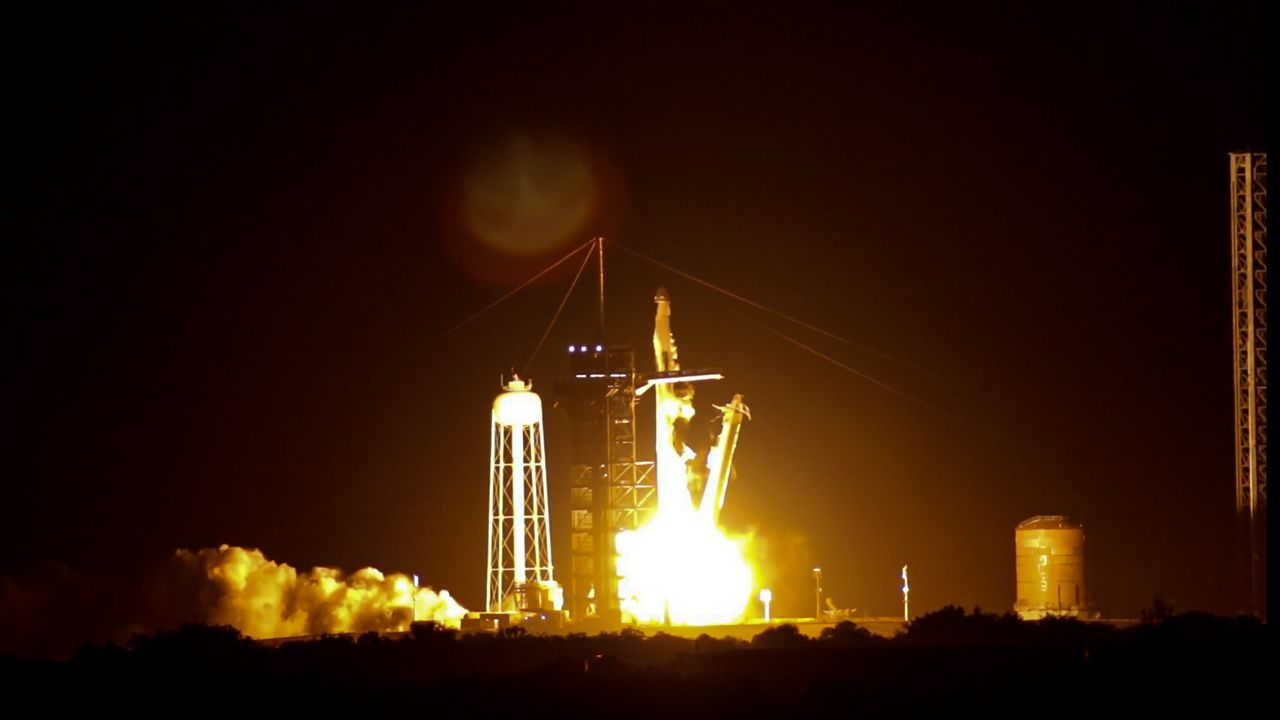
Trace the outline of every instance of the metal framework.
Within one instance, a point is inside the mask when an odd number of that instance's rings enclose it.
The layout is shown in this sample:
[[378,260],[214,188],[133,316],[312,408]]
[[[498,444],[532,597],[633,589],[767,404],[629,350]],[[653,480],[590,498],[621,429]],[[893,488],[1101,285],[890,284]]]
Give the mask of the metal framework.
[[1266,340],[1266,153],[1230,153],[1232,259],[1236,461],[1235,494],[1243,575],[1247,580],[1248,608],[1252,614],[1266,618],[1266,404],[1267,381]]
[[505,392],[495,400],[491,425],[491,461],[489,490],[488,569],[486,580],[486,608],[488,612],[510,612],[537,608],[543,601],[530,594],[530,589],[544,589],[554,585],[548,509],[544,442],[540,400],[517,378],[504,387]]
[[570,611],[575,618],[596,618],[607,623],[621,622],[618,588],[616,536],[620,531],[636,529],[648,521],[656,510],[657,493],[653,462],[637,462],[635,429],[636,379],[633,351],[626,347],[582,346],[573,359],[574,374],[563,382],[561,392],[569,397],[574,426],[575,461],[571,469],[571,563]]

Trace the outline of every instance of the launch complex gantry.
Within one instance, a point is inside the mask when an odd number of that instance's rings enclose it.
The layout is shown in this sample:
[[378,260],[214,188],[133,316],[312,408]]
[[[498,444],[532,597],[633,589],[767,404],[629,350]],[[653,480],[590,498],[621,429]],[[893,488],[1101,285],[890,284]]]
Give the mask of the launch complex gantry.
[[[657,306],[654,337],[656,371],[642,374],[636,370],[634,351],[627,346],[598,343],[573,345],[568,348],[570,372],[556,387],[569,413],[572,427],[571,490],[571,575],[567,607],[575,620],[592,620],[607,628],[622,623],[622,601],[619,590],[617,534],[638,529],[654,518],[664,497],[654,461],[637,459],[636,405],[639,397],[652,388],[658,398],[674,392],[691,392],[691,383],[724,378],[716,367],[685,371],[680,367],[670,328],[670,297],[661,287],[654,298]],[[723,504],[742,417],[747,413],[739,395],[727,405],[719,408],[724,419],[719,441],[706,458],[709,472],[699,511],[717,514]],[[596,242],[600,260],[601,318],[600,335],[603,339],[603,241]],[[687,493],[681,478],[678,490]],[[669,488],[664,495],[671,497],[675,492]]]

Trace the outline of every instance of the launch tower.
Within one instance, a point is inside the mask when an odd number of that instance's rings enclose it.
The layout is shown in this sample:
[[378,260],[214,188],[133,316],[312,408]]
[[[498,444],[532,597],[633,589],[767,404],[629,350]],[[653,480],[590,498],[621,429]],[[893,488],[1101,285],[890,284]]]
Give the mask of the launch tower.
[[565,402],[572,423],[571,494],[571,578],[569,608],[573,619],[596,618],[607,624],[620,623],[615,539],[619,531],[636,529],[647,522],[656,510],[656,489],[653,463],[636,461],[636,375],[633,351],[628,347],[595,344],[569,346],[570,373],[557,388]]

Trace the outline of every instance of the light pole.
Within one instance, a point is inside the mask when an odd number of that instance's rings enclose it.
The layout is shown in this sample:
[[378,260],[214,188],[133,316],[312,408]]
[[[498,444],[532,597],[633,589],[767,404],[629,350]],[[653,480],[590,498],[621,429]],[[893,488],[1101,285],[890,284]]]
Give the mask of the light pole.
[[822,590],[821,580],[822,576],[822,569],[816,566],[813,570],[815,582],[815,620],[821,622]]
[[411,594],[411,623],[410,627],[412,628],[412,624],[416,622],[416,610],[417,590],[419,586],[419,576],[415,573],[413,576],[413,590]]
[[910,622],[909,603],[909,596],[908,565],[902,567],[902,576],[903,613],[904,621]]

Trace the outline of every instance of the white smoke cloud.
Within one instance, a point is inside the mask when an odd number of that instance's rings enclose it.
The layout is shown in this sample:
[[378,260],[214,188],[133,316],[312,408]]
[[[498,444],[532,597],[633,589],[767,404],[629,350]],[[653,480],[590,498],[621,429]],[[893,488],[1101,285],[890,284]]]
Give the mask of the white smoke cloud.
[[339,569],[319,567],[303,573],[289,565],[270,560],[259,550],[223,545],[215,549],[179,550],[176,555],[177,562],[202,582],[196,614],[206,622],[231,625],[253,638],[274,638],[316,634],[406,630],[412,619],[433,621],[456,628],[467,611],[444,590],[437,592],[429,588],[414,588],[412,580],[404,574],[385,574],[374,568],[365,568],[346,575]]

